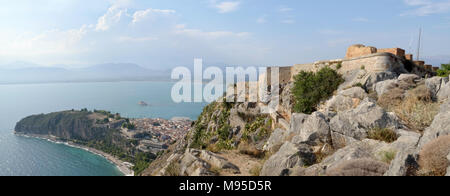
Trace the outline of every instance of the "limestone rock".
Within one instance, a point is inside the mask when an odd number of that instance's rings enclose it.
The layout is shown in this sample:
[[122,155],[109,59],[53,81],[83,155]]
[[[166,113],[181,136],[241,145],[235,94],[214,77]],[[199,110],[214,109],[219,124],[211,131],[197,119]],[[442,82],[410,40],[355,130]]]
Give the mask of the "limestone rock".
[[[440,85],[442,86],[440,90],[437,95],[437,98],[440,100],[445,100],[450,99],[450,82],[447,82],[445,85]],[[446,80],[448,81],[448,79]]]
[[273,151],[275,147],[280,145],[284,143],[287,138],[289,134],[289,132],[281,129],[278,129],[274,130],[270,137],[263,148],[263,150],[268,151]]
[[364,83],[361,83],[364,85],[367,90],[372,89],[376,83],[387,80],[396,79],[398,75],[397,73],[389,71],[385,71],[383,72],[379,72],[369,73],[364,79]]
[[315,163],[315,156],[312,150],[309,146],[304,144],[296,145],[289,142],[285,142],[283,146],[281,147],[279,151],[269,158],[265,163],[261,171],[261,176],[277,176],[288,175],[290,169],[297,167],[301,167]]
[[[445,85],[449,82],[449,78],[448,77],[446,78],[438,77],[434,77],[425,80],[425,85],[426,85],[429,90],[430,88],[431,94],[432,92],[433,99],[437,99],[438,95],[438,94]],[[442,94],[441,95],[442,97]]]
[[421,78],[421,77],[415,74],[401,74],[398,78],[399,81],[403,81],[409,83],[414,83],[418,82]]
[[396,156],[394,160],[392,161],[388,171],[385,174],[385,176],[406,176],[410,175],[416,170],[419,168],[418,163],[419,151],[414,146],[413,148],[405,149],[398,151]]
[[319,164],[328,170],[332,169],[340,165],[346,161],[351,160],[366,158],[371,159],[377,159],[376,156],[379,149],[386,147],[388,144],[378,141],[366,139],[366,140],[355,142],[339,150],[332,155],[328,157]]
[[339,113],[335,117],[331,119],[330,126],[332,132],[332,136],[333,144],[335,148],[340,148],[347,145],[349,142],[353,142],[352,138],[356,140],[362,140],[366,138],[369,130],[376,128],[391,128],[395,129],[400,127],[398,120],[394,115],[386,112],[381,108],[374,103],[369,101],[367,98],[357,108],[343,112]]
[[291,118],[290,131],[291,132],[297,135],[301,133],[299,132],[303,126],[308,117],[308,115],[301,113],[294,113]]
[[338,95],[334,96],[325,104],[325,110],[329,110],[337,112],[344,111],[355,108],[357,106],[358,106],[361,101],[368,97],[368,95],[362,88],[358,87],[354,87],[346,90],[340,91],[339,91]]
[[305,121],[302,126],[293,130],[297,135],[293,137],[292,142],[292,143],[297,144],[299,144],[303,142],[312,141],[319,141],[325,143],[329,142],[331,138],[329,137],[330,135],[330,127],[326,119],[325,115],[319,112],[314,112],[312,115],[308,116],[308,117]]
[[218,168],[232,171],[232,173],[237,174],[238,174],[240,173],[240,169],[235,165],[229,162],[224,158],[217,155],[211,152],[202,150],[204,151],[201,151],[200,156],[201,159],[207,162],[212,166]]
[[419,146],[421,147],[425,145],[440,136],[449,135],[450,133],[450,100],[448,100],[442,104],[440,110],[440,111],[435,117],[430,127],[427,128],[424,133],[423,136],[420,141]]
[[378,95],[379,96],[383,95],[383,94],[388,92],[394,88],[396,87],[397,80],[387,80],[375,84],[374,88]]

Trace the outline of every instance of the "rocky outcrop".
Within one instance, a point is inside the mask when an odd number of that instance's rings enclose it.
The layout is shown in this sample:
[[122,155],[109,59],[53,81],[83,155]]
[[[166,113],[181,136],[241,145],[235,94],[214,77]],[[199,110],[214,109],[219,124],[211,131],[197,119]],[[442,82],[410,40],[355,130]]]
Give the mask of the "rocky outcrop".
[[450,135],[450,100],[447,100],[446,102],[441,105],[440,111],[438,115],[436,115],[430,127],[426,129],[420,141],[419,146],[423,146],[435,139],[439,137],[439,136]]
[[270,152],[274,152],[272,151],[277,150],[279,149],[275,149],[280,146],[285,142],[288,137],[290,133],[290,132],[281,129],[278,129],[274,130],[267,142],[263,148],[263,150]]
[[325,115],[320,112],[315,112],[307,117],[302,124],[298,123],[298,125],[291,128],[291,131],[296,135],[292,139],[291,143],[298,144],[310,141],[317,141],[323,143],[327,143],[331,141],[330,134],[330,127],[327,120]]
[[347,111],[339,113],[333,118],[331,120],[330,124],[332,141],[335,148],[341,148],[345,146],[358,140],[362,140],[367,137],[368,131],[375,128],[391,128],[395,129],[400,128],[400,125],[397,118],[392,114],[386,112],[381,108],[374,103],[366,99],[358,106],[358,107],[352,110]]
[[261,171],[261,176],[283,176],[289,174],[289,169],[292,169],[296,167],[302,167],[312,165],[315,161],[315,156],[311,147],[305,144],[294,144],[290,142],[286,142],[280,149],[280,150],[268,159],[265,163]]
[[[446,90],[446,84],[449,83],[449,78],[438,77],[434,77],[425,80],[425,84],[427,87],[432,93],[433,99],[438,99],[438,95],[440,95],[440,98],[441,100],[449,96],[444,96],[447,94]],[[444,91],[441,91],[442,90]]]
[[[437,94],[437,98],[440,100],[445,100],[450,99],[450,82],[448,82],[444,85],[441,85],[441,89],[440,90]],[[448,77],[446,80],[447,81],[448,81]],[[443,79],[444,82],[445,79]]]
[[327,110],[335,112],[339,112],[344,111],[351,109],[353,109],[357,106],[358,106],[360,102],[368,97],[368,95],[365,91],[365,90],[360,87],[354,87],[346,90],[340,91],[339,91],[337,95],[332,97],[325,105],[325,106],[322,110],[322,111]]

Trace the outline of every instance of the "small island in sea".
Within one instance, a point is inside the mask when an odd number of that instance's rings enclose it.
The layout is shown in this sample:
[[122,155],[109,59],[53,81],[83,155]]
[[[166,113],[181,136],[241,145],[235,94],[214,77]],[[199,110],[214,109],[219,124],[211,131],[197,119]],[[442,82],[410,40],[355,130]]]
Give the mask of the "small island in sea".
[[190,129],[192,122],[190,119],[182,118],[178,118],[170,120],[160,119],[131,119],[122,117],[119,113],[114,114],[108,111],[100,110],[89,111],[88,109],[64,111],[47,114],[32,115],[21,120],[16,124],[15,131],[16,135],[45,139],[54,142],[61,142],[70,146],[83,149],[104,157],[117,166],[122,173],[127,176],[138,175],[147,168],[150,162],[167,149],[169,145],[173,143],[181,137]]

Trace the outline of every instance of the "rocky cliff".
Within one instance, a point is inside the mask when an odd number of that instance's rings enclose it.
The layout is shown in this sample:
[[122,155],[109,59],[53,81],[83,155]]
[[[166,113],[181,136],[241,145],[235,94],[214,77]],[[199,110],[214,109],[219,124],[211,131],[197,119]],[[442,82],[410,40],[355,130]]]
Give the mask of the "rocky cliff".
[[185,138],[179,141],[154,162],[150,166],[143,175],[252,175],[275,176],[320,176],[327,175],[374,176],[391,175],[395,176],[418,175],[445,175],[449,166],[450,138],[445,136],[450,135],[450,85],[449,78],[423,78],[417,75],[405,73],[404,69],[400,72],[385,71],[379,72],[361,69],[340,72],[345,81],[332,96],[320,103],[313,114],[304,114],[291,112],[293,97],[291,91],[293,83],[283,85],[280,94],[283,111],[290,114],[273,116],[261,114],[262,103],[231,103],[215,102],[206,107],[201,115]]
[[148,163],[157,156],[149,152],[142,152],[137,149],[139,141],[134,139],[130,139],[122,133],[122,126],[130,121],[122,117],[118,114],[114,114],[104,111],[96,111],[92,112],[85,109],[80,111],[67,111],[36,115],[30,116],[23,119],[16,124],[15,131],[16,134],[55,139],[61,141],[71,142],[75,144],[99,150],[123,161],[129,162],[135,165],[132,169],[134,170],[135,174],[139,174],[144,169],[148,167]]

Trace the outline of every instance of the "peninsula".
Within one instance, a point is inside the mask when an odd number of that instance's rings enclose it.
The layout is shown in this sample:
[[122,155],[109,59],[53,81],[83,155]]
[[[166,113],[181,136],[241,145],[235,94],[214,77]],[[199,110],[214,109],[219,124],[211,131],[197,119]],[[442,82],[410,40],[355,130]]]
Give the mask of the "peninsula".
[[165,119],[132,119],[121,117],[120,114],[112,114],[111,112],[100,110],[88,111],[86,108],[79,111],[74,110],[35,115],[24,118],[16,124],[15,130],[15,134],[19,135],[44,139],[54,142],[61,142],[73,147],[84,149],[98,155],[102,156],[117,166],[120,171],[125,175],[139,175],[149,164],[160,153],[187,131],[191,125],[191,121],[187,119],[163,120]]

